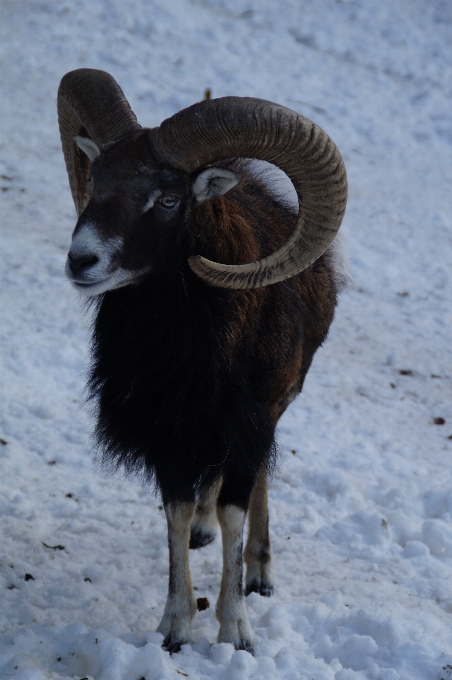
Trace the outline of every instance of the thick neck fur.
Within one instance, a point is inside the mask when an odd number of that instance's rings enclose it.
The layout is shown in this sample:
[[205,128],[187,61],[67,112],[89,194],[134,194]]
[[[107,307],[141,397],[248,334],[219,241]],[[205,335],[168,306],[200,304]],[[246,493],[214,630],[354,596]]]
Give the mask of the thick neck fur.
[[211,288],[189,276],[176,273],[171,281],[148,280],[140,284],[108,293],[101,302],[94,325],[93,342],[93,360],[90,383],[91,396],[96,397],[98,405],[97,440],[103,450],[105,458],[132,471],[144,469],[155,478],[165,497],[179,499],[193,494],[206,471],[212,478],[229,468],[238,474],[253,475],[258,471],[266,452],[272,445],[274,425],[268,406],[257,399],[250,382],[250,374],[253,370],[252,337],[234,347],[231,337],[240,320],[234,295],[226,291]]

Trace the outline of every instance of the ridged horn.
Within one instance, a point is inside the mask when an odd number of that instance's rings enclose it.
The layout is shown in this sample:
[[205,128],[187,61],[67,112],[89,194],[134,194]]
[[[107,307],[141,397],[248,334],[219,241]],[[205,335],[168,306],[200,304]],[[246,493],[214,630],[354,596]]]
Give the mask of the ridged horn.
[[150,143],[157,159],[192,173],[204,166],[231,157],[255,158],[273,163],[289,176],[298,195],[299,213],[295,228],[290,238],[279,250],[258,262],[242,265],[227,265],[214,262],[199,256],[189,258],[189,265],[198,276],[214,286],[241,289],[265,286],[289,278],[309,266],[326,250],[340,226],[345,210],[347,195],[347,181],[345,167],[340,153],[333,141],[319,126],[296,112],[271,102],[252,98],[226,97],[198,103],[176,114],[149,132]]
[[74,141],[75,136],[90,137],[101,150],[132,132],[141,129],[121,89],[112,76],[103,71],[83,68],[68,73],[62,78],[58,92],[58,118],[63,151],[73,199],[78,215],[83,211],[91,196],[89,180],[91,161],[78,147]]

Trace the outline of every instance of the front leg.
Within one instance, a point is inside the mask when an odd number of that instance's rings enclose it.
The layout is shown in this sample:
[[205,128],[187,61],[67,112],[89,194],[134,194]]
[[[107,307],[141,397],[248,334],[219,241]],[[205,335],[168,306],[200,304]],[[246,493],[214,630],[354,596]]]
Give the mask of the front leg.
[[242,555],[243,543],[243,529],[245,518],[245,511],[240,507],[233,505],[219,505],[217,511],[222,532],[223,548],[223,571],[220,594],[217,604],[216,615],[220,625],[220,629],[218,637],[218,642],[232,643],[237,650],[242,649],[253,654],[253,635],[246,607],[242,589],[243,575],[243,559]]
[[179,652],[181,645],[192,642],[191,621],[196,611],[196,601],[194,596],[189,567],[189,552],[190,524],[194,514],[195,504],[190,502],[181,502],[165,504],[165,510],[168,526],[169,564],[169,579],[168,594],[163,617],[156,631],[164,635],[163,647],[170,652]]

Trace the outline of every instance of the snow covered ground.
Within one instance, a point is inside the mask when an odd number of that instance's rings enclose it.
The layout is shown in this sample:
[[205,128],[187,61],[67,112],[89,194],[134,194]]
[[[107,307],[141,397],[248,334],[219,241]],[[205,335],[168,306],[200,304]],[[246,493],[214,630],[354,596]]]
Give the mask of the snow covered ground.
[[[444,0],[2,0],[2,138],[0,160],[2,211],[1,327],[2,349],[0,614],[0,677],[31,680],[90,677],[101,680],[242,679],[333,680],[449,680],[452,676],[452,406],[451,401],[452,129],[452,3]],[[319,350],[302,394],[280,421],[281,463],[271,487],[271,528],[277,580],[274,598],[247,597],[256,638],[256,657],[215,642],[218,627],[213,613],[221,574],[220,541],[191,554],[192,575],[199,597],[208,597],[211,607],[194,617],[195,643],[170,658],[155,631],[165,602],[168,567],[165,518],[150,490],[136,482],[106,476],[91,459],[89,411],[81,404],[89,322],[62,272],[75,217],[57,131],[55,99],[60,76],[79,65],[105,69],[118,80],[142,124],[151,126],[201,98],[207,86],[217,95],[249,95],[277,101],[312,118],[328,131],[343,153],[349,173],[350,197],[343,230],[347,238],[350,270],[356,284],[343,295],[328,342]]]

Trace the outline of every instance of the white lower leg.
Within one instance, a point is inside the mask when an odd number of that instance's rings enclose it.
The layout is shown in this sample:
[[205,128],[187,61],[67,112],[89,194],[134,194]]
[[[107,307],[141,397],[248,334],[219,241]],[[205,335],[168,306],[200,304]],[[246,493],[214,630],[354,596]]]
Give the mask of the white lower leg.
[[273,593],[274,583],[271,547],[269,535],[268,518],[268,493],[267,470],[263,469],[259,475],[251,494],[249,510],[249,533],[245,553],[245,560],[247,567],[245,593],[256,592],[268,597]]
[[165,636],[163,645],[170,651],[179,651],[181,645],[192,641],[191,621],[196,611],[196,602],[193,591],[189,567],[189,547],[190,525],[194,512],[194,503],[166,504],[165,509],[168,525],[169,565],[169,581],[168,594],[163,617],[157,630]]
[[217,605],[216,614],[220,627],[218,641],[232,643],[236,649],[244,649],[253,653],[253,634],[247,612],[242,590],[243,570],[242,548],[243,542],[243,529],[245,518],[245,512],[237,506],[229,505],[218,508],[218,518],[222,529],[223,549],[223,571],[220,594]]

